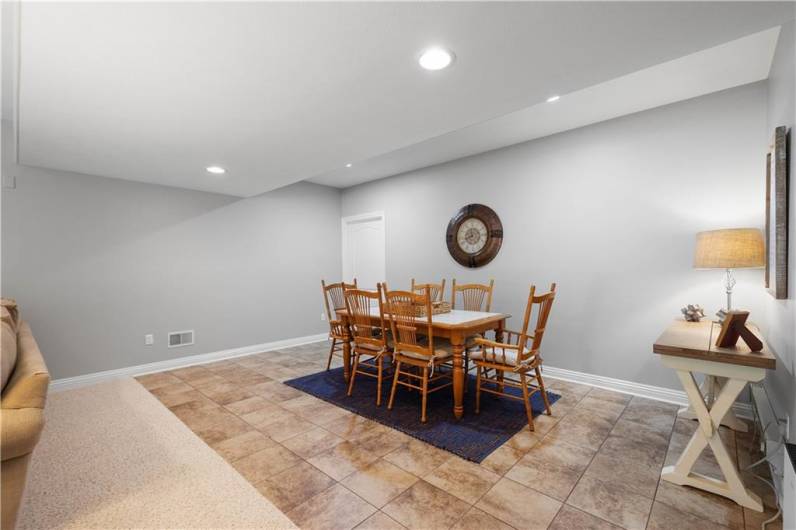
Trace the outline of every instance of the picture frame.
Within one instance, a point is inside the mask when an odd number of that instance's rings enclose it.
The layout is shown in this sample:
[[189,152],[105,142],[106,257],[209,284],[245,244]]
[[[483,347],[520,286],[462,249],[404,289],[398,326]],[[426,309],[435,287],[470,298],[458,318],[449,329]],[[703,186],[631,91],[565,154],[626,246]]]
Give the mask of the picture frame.
[[788,217],[789,213],[788,194],[789,179],[788,171],[789,167],[788,150],[790,133],[785,125],[775,128],[773,139],[766,157],[765,233],[766,245],[765,286],[770,294],[777,299],[787,299],[788,295]]
[[763,346],[762,341],[745,325],[749,316],[749,311],[730,311],[725,314],[721,324],[720,332],[716,341],[716,346],[724,348],[734,348],[739,338],[741,338],[752,352],[758,352],[762,350]]

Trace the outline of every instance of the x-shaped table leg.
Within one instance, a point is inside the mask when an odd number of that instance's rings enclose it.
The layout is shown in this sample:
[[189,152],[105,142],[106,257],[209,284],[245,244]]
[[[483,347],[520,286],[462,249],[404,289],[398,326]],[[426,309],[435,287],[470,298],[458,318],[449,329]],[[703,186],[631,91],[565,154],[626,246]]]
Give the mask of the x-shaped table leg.
[[[685,450],[675,465],[664,468],[662,474],[663,479],[677,484],[693,486],[731,499],[743,506],[759,511],[764,510],[760,498],[752,492],[747,491],[738,473],[734,460],[727,451],[717,429],[748,381],[728,378],[710,406],[705,401],[691,371],[677,368],[677,374],[689,399],[690,404],[699,421],[699,427],[694,433]],[[692,472],[692,468],[707,445],[710,446],[725,477],[724,481]]]
[[[726,383],[726,378],[711,375],[707,375],[703,383],[700,387],[701,392],[708,404],[709,408],[715,400],[717,394]],[[748,432],[748,428],[746,424],[736,416],[731,407],[723,419],[722,418],[721,424],[737,432]],[[685,419],[697,420],[698,418],[692,405],[683,408],[678,411],[678,416]]]

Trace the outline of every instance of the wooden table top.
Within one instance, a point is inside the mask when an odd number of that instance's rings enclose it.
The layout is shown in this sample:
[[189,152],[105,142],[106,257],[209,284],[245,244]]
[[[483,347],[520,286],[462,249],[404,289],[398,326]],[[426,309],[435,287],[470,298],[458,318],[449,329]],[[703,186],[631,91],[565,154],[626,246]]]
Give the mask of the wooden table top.
[[752,352],[741,338],[734,348],[717,347],[715,343],[720,331],[720,323],[707,320],[696,322],[687,322],[681,318],[672,322],[654,343],[653,352],[658,354],[699,359],[710,361],[769,369],[776,369],[776,358],[769,348],[756,326],[748,324],[749,329],[763,342],[763,349],[758,352]]
[[[510,318],[511,314],[458,310],[452,310],[449,312],[432,315],[432,325],[439,328],[465,328],[482,325]],[[335,312],[341,316],[347,316],[347,312],[344,308]],[[377,318],[378,314],[373,316]]]

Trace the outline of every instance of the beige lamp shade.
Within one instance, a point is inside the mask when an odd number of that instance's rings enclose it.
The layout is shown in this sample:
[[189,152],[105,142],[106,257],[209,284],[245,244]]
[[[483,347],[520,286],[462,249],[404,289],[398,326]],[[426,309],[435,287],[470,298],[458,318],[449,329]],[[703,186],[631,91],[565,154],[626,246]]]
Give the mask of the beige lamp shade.
[[765,263],[765,247],[762,232],[754,228],[739,228],[708,231],[698,233],[696,237],[696,245],[694,267],[700,269],[734,269],[763,267]]

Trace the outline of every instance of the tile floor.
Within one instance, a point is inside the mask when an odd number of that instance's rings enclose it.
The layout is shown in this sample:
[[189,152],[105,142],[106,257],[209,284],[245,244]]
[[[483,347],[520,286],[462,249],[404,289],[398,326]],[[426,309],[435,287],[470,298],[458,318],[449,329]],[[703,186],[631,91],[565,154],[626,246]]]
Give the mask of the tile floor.
[[[676,406],[549,378],[547,385],[563,397],[553,406],[553,417],[538,416],[534,435],[523,429],[479,465],[467,461],[282,384],[284,380],[325,369],[327,343],[318,343],[138,377],[146,388],[302,529],[398,529],[402,528],[507,529],[603,529],[754,529],[775,513],[772,494],[764,484],[745,472],[745,480],[767,503],[765,514],[745,509],[721,497],[660,481],[660,469],[676,461],[697,423],[675,418]],[[753,461],[751,437],[723,429],[722,435],[742,466]],[[706,451],[699,462],[698,471],[720,477],[716,460]],[[767,528],[781,529],[780,520]]]

